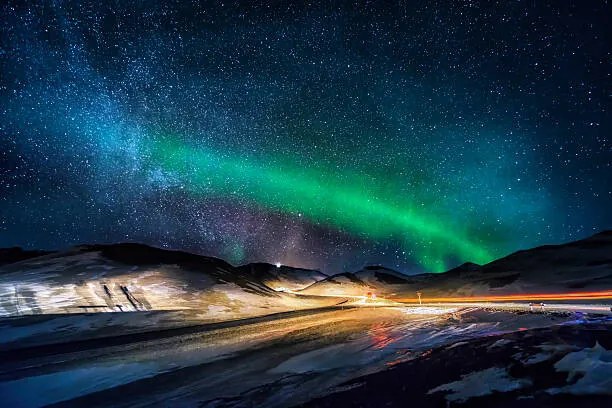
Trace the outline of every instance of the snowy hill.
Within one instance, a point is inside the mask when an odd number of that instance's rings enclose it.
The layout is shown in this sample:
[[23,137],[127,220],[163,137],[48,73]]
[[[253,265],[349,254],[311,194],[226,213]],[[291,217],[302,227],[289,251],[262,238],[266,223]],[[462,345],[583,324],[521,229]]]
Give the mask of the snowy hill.
[[612,231],[606,231],[585,239],[559,245],[548,245],[520,251],[482,266],[468,262],[444,273],[436,274],[406,275],[381,267],[368,267],[356,273],[345,273],[331,276],[304,289],[301,293],[316,295],[339,295],[343,294],[362,295],[370,291],[380,296],[388,296],[400,298],[416,298],[416,291],[422,291],[424,297],[454,296],[498,295],[524,293],[540,293],[571,292],[612,289]]
[[[8,263],[0,267],[0,317],[33,314],[151,310],[189,311],[195,318],[211,320],[245,317],[297,309],[333,305],[344,295],[362,296],[370,292],[380,297],[401,298],[416,298],[416,291],[421,291],[424,297],[493,295],[605,290],[612,288],[612,232],[607,231],[582,240],[560,245],[550,245],[517,252],[483,266],[467,263],[442,274],[425,274],[409,276],[380,266],[370,266],[356,272],[327,276],[317,271],[258,263],[235,267],[222,260],[178,251],[172,251],[136,244],[94,245],[77,247],[64,252],[46,253],[28,252],[12,249],[1,252]],[[298,291],[299,296],[281,290]]]
[[378,295],[390,295],[420,281],[424,275],[417,277],[409,276],[393,270],[380,266],[369,266],[357,272],[353,273],[347,272],[331,276],[316,283],[304,289],[299,293],[311,295],[340,295],[345,294],[357,296],[362,296],[370,292],[376,293]]
[[[10,316],[32,314],[153,310],[189,310],[204,319],[220,319],[251,316],[301,308],[323,306],[334,303],[334,299],[299,299],[294,295],[280,293],[269,287],[243,268],[236,268],[219,259],[201,256],[178,251],[170,251],[137,244],[102,245],[82,246],[68,251],[49,254],[12,263],[0,267],[0,316]],[[284,268],[288,274],[290,268]]]
[[441,274],[435,275],[424,281],[419,289],[427,291],[431,294],[440,295],[467,296],[475,294],[545,293],[562,292],[592,291],[612,288],[612,231],[605,231],[585,239],[559,245],[547,245],[519,251],[485,265],[465,264]]
[[292,290],[300,290],[328,277],[328,275],[316,270],[294,268],[283,265],[278,266],[265,263],[252,263],[236,268],[239,270],[251,276],[258,281],[275,290],[285,289]]

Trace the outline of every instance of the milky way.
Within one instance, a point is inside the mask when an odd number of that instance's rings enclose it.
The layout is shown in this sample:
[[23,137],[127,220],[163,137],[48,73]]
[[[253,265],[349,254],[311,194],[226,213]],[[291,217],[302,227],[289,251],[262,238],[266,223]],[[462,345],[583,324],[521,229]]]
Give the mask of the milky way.
[[336,272],[379,263],[405,272],[442,271],[465,261],[483,263],[521,248],[579,238],[612,226],[612,155],[608,114],[611,76],[605,4],[544,4],[540,2],[341,2],[331,5],[277,2],[108,2],[36,2],[29,5],[14,1],[2,6],[0,56],[0,246],[18,245],[30,248],[61,248],[80,243],[134,241],[221,257],[233,263],[269,261]]

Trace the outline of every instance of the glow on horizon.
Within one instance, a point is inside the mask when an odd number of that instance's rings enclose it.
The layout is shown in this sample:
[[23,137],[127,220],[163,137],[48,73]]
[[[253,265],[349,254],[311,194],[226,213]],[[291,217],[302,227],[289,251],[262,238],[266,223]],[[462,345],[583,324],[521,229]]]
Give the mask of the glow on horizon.
[[[485,296],[473,296],[451,297],[423,297],[422,301],[428,303],[458,303],[481,302],[527,301],[546,300],[597,300],[612,299],[612,291],[606,291],[584,292],[556,293],[537,293],[530,294],[528,293],[520,294]],[[419,303],[419,299],[415,298],[387,298],[391,300],[404,303]]]

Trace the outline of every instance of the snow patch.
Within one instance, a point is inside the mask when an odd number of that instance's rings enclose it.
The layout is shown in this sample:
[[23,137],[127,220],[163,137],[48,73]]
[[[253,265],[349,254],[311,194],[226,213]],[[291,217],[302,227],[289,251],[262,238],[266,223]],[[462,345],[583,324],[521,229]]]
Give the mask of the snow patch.
[[226,306],[214,305],[208,305],[207,309],[209,314],[213,315],[226,313],[232,310],[228,307]]
[[573,381],[576,377],[580,377],[575,383],[559,388],[552,388],[547,390],[548,393],[553,394],[567,393],[577,395],[612,395],[612,350],[607,350],[597,343],[594,347],[585,349],[567,354],[555,364],[555,369],[560,372],[568,372],[567,382]]
[[435,315],[443,314],[454,313],[459,309],[455,308],[433,307],[407,307],[403,309],[404,313],[409,314]]
[[493,367],[481,371],[473,372],[463,376],[461,380],[438,386],[428,391],[428,394],[444,391],[452,391],[444,397],[450,402],[464,402],[473,397],[489,395],[495,392],[507,392],[522,388],[531,385],[531,381],[527,379],[516,379],[509,376],[505,368]]
[[351,344],[337,344],[325,347],[294,356],[286,360],[277,366],[269,370],[270,373],[283,373],[300,374],[304,373],[325,371],[345,367],[367,365],[376,359],[376,353],[360,353],[364,349],[363,344],[358,342]]

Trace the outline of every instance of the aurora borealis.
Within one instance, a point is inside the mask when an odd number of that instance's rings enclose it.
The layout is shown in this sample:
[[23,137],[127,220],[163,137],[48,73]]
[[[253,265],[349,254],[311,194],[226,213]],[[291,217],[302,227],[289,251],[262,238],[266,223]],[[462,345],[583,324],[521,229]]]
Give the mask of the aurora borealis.
[[[423,217],[411,207],[396,207],[375,197],[367,190],[362,191],[353,184],[332,183],[328,174],[313,175],[295,170],[287,171],[275,166],[271,168],[247,163],[244,158],[228,160],[197,149],[169,143],[157,143],[153,148],[153,158],[159,160],[162,169],[182,176],[184,185],[196,193],[205,185],[210,185],[218,195],[229,196],[235,191],[242,189],[241,194],[248,201],[285,213],[296,214],[312,222],[321,222],[372,238],[383,239],[393,237],[406,238],[408,248],[415,242],[426,240],[432,242],[428,251],[419,251],[418,262],[430,270],[444,270],[445,264],[439,264],[445,257],[454,253],[463,258],[483,262],[491,261],[491,257],[483,248],[471,242],[469,238],[448,230],[436,220]],[[433,242],[443,242],[449,249],[443,250]]]
[[146,2],[112,3],[45,1],[28,3],[12,1],[2,6],[0,56],[0,246],[18,245],[29,248],[61,248],[80,243],[134,241],[221,257],[235,264],[262,260],[335,272],[377,263],[406,272],[442,271],[465,261],[484,263],[519,249],[580,238],[612,226],[612,190],[609,106],[610,74],[606,25],[607,5],[455,2],[338,2],[333,5],[303,2]]

